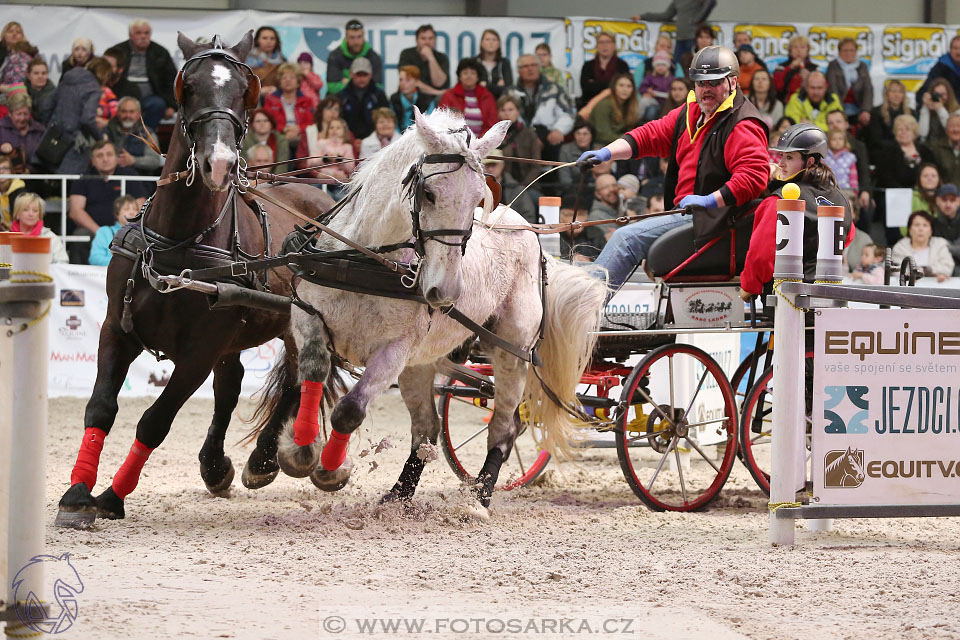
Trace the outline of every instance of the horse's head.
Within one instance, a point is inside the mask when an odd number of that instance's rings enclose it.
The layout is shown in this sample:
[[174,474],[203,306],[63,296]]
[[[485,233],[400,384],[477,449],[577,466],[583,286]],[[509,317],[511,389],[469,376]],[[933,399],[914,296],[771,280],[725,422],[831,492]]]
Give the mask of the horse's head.
[[244,62],[252,46],[253,31],[249,31],[234,47],[224,48],[219,36],[215,36],[212,44],[201,45],[194,42],[182,33],[178,33],[178,44],[186,60],[175,81],[175,96],[178,102],[180,126],[193,157],[187,162],[195,162],[205,186],[214,191],[225,190],[239,170],[239,151],[246,129],[246,110],[256,108],[260,86],[259,80]]
[[864,469],[861,463],[860,450],[852,450],[849,446],[844,456],[844,461],[847,465],[846,469],[847,473],[855,477],[857,482],[862,482],[865,477]]
[[466,127],[444,130],[435,127],[414,107],[417,134],[426,150],[423,160],[413,167],[409,175],[413,206],[414,238],[423,261],[420,273],[420,286],[426,300],[434,308],[446,307],[458,300],[462,287],[461,260],[472,230],[475,209],[478,203],[491,200],[483,173],[482,159],[501,143],[510,125],[510,121],[502,121],[495,125],[481,138],[475,138]]

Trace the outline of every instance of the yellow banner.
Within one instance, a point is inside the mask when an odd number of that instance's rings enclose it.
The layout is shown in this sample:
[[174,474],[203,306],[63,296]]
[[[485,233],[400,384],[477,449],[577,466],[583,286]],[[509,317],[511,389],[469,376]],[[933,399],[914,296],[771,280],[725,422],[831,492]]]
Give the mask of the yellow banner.
[[838,56],[838,46],[841,39],[852,38],[857,42],[858,50],[858,56],[868,61],[872,60],[874,53],[874,46],[871,28],[864,26],[815,25],[810,27],[808,34],[811,46],[810,53],[811,58],[818,61],[828,62]]
[[798,34],[797,28],[792,25],[754,24],[737,24],[734,28],[734,33],[744,31],[751,35],[752,45],[758,57],[766,61],[771,60],[775,62],[779,59],[786,59],[788,55],[788,48],[789,40]]
[[636,55],[645,56],[652,50],[653,43],[650,39],[649,29],[646,23],[641,22],[637,23],[620,21],[588,20],[584,22],[582,34],[584,53],[595,54],[596,42],[596,36],[601,32],[607,32],[613,35],[616,42],[618,54],[622,58],[624,53],[631,53]]
[[886,26],[881,37],[881,50],[885,70],[890,73],[916,75],[926,74],[940,56],[948,52],[950,39],[943,27],[908,27]]

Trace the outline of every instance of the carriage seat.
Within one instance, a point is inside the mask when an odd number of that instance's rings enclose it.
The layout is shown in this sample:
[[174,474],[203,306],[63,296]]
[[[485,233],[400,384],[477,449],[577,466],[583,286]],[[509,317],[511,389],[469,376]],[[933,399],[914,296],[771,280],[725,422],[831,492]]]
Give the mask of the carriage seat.
[[[692,222],[679,226],[668,231],[655,240],[647,254],[647,270],[656,277],[661,278],[665,277],[696,253],[700,253],[681,270],[671,276],[669,280],[702,281],[723,281],[731,279],[743,270],[754,219],[752,212],[739,218],[732,228],[721,236],[716,242],[709,246],[704,245],[698,252],[694,245],[694,230]],[[735,248],[734,271],[731,274],[731,242]]]

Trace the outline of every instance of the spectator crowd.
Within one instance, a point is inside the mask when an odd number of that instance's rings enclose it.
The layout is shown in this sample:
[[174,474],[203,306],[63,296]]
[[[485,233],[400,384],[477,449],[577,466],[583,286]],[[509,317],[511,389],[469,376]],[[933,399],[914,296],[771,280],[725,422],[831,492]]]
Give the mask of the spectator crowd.
[[[474,134],[482,135],[500,119],[512,123],[497,155],[508,159],[485,165],[502,183],[505,202],[522,193],[514,208],[531,221],[538,221],[537,198],[542,195],[561,196],[563,217],[601,219],[661,209],[665,163],[657,158],[603,163],[584,176],[571,168],[555,171],[524,191],[545,169],[508,158],[571,161],[686,103],[693,85],[685,75],[693,55],[718,37],[694,2],[660,14],[640,14],[633,19],[676,20],[676,36],[661,35],[646,60],[632,71],[619,54],[613,33],[597,33],[594,57],[581,66],[577,91],[573,79],[553,65],[550,46],[541,44],[512,63],[504,54],[499,32],[489,28],[482,33],[476,57],[462,59],[452,70],[448,56],[436,49],[436,33],[430,24],[422,25],[395,61],[399,82],[393,92],[384,85],[384,61],[367,40],[364,24],[354,18],[345,25],[344,38],[328,55],[325,78],[318,76],[309,52],[287,61],[277,29],[265,25],[257,29],[247,63],[262,82],[261,105],[248,113],[249,125],[241,150],[250,166],[279,163],[275,172],[310,168],[319,163],[338,162],[319,171],[345,183],[358,162],[392,143],[412,123],[414,107],[427,114],[437,107],[459,111]],[[822,68],[810,59],[810,42],[802,35],[790,39],[787,60],[772,68],[757,55],[748,32],[739,31],[732,38],[740,66],[739,90],[763,114],[772,143],[790,124],[810,122],[827,132],[830,150],[824,159],[853,204],[860,239],[848,258],[858,277],[875,277],[875,258],[884,246],[893,247],[895,256],[911,255],[938,277],[952,275],[960,258],[960,103],[960,36],[956,36],[916,94],[916,108],[908,104],[906,87],[895,78],[876,88],[852,38],[840,40],[835,57]],[[158,176],[164,159],[147,141],[166,140],[176,108],[173,85],[177,70],[169,51],[153,40],[149,22],[137,19],[129,25],[128,39],[101,50],[87,37],[76,38],[56,80],[18,22],[8,22],[0,33],[0,174],[59,173],[88,175],[69,187],[69,234],[89,234],[99,245],[152,191],[150,183],[130,182],[120,207],[118,182],[104,180],[111,175]],[[0,179],[0,229],[14,226],[17,200],[27,194],[58,195],[18,179]],[[564,239],[564,248],[587,260],[601,249],[612,229],[589,227],[592,231]],[[913,196],[906,226],[888,228],[885,189],[912,189]],[[102,262],[105,255],[100,245],[88,258]],[[87,261],[87,252],[71,251],[71,259]],[[39,195],[27,209],[44,208]]]

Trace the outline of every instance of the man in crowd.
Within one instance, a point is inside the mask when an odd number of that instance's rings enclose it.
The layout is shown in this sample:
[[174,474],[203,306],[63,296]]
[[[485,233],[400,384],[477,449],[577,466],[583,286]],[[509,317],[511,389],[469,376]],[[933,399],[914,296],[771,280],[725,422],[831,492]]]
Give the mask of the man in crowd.
[[371,134],[375,128],[372,116],[374,110],[381,107],[390,107],[384,92],[372,82],[372,65],[366,57],[358,57],[351,63],[350,72],[350,81],[344,89],[338,94],[342,101],[341,113],[355,139],[362,140]]
[[436,34],[431,24],[426,24],[419,27],[416,32],[416,46],[401,51],[398,64],[398,68],[409,65],[418,67],[420,71],[420,79],[417,86],[419,91],[432,96],[440,96],[450,87],[449,68],[449,59],[444,53],[435,50],[436,40]]
[[[703,207],[706,211],[695,209],[691,212],[703,221],[697,234],[697,241],[703,242],[716,233],[718,220],[708,211],[726,207],[742,207],[759,196],[767,184],[770,172],[767,148],[767,131],[760,112],[736,90],[739,79],[739,65],[735,54],[725,47],[711,46],[702,49],[694,56],[688,72],[695,86],[693,95],[684,106],[674,109],[662,118],[640,126],[601,149],[583,152],[580,161],[585,167],[611,160],[656,156],[669,158],[664,186],[667,211],[674,208]],[[675,213],[636,222],[616,229],[595,263],[607,270],[610,287],[618,288],[645,258],[650,247],[661,234],[690,221],[691,217]]]
[[565,136],[572,131],[576,115],[573,103],[567,94],[556,84],[548,81],[541,73],[537,57],[526,53],[518,58],[518,84],[508,90],[509,94],[516,98],[521,107],[521,114],[528,125],[533,127],[544,146],[542,157],[549,160],[556,160]]
[[933,235],[947,239],[950,243],[950,251],[956,264],[960,264],[960,216],[957,211],[960,207],[960,190],[954,183],[947,183],[938,188],[936,195],[936,209],[934,217]]
[[821,71],[814,71],[808,74],[803,87],[792,96],[785,107],[784,115],[791,118],[796,123],[813,123],[826,133],[827,129],[826,114],[838,110],[843,111],[843,106],[836,94],[829,90],[826,77]]
[[931,69],[922,87],[916,93],[918,105],[922,95],[927,92],[931,83],[938,78],[944,78],[951,84],[955,96],[960,96],[960,35],[955,35],[951,40],[948,52],[942,55]]
[[125,74],[129,60],[127,53],[120,45],[115,45],[107,49],[102,56],[111,66],[113,74],[110,85],[111,89],[118,98],[130,97],[141,100],[141,92],[138,86],[125,77]]
[[[620,215],[620,199],[617,179],[611,174],[607,173],[598,176],[595,181],[594,198],[588,217],[591,221],[615,219]],[[616,228],[615,223],[596,226],[603,232],[605,239],[612,235]]]
[[960,113],[956,113],[948,117],[946,128],[946,138],[938,138],[930,144],[941,173],[941,178],[944,183],[952,183],[960,186]]
[[168,51],[160,45],[151,41],[151,27],[146,20],[138,19],[130,23],[129,30],[129,39],[117,45],[127,57],[128,67],[121,72],[121,78],[130,81],[138,87],[140,92],[140,101],[146,125],[155,130],[162,119],[173,117],[176,105],[173,88],[177,70]]
[[365,30],[363,25],[359,20],[353,19],[346,24],[344,38],[336,49],[330,52],[327,62],[327,69],[326,76],[328,93],[335,94],[343,90],[350,81],[350,66],[357,57],[364,57],[370,61],[372,70],[371,74],[373,83],[378,87],[382,89],[384,85],[382,60],[365,39]]
[[146,144],[143,139],[157,141],[155,133],[145,128],[141,123],[141,111],[139,102],[135,98],[125,97],[119,101],[117,115],[108,122],[107,129],[107,134],[117,152],[117,162],[120,167],[132,168],[140,175],[155,175],[163,164],[163,158]]
[[[130,167],[118,167],[118,158],[113,143],[108,140],[100,140],[93,148],[91,154],[91,179],[79,180],[73,183],[69,198],[69,217],[77,226],[76,233],[93,237],[101,226],[109,226],[114,225],[113,202],[121,193],[121,182],[107,179],[114,175],[137,176]],[[126,182],[126,192],[137,199],[137,206],[141,207],[150,190],[145,182]],[[71,250],[71,261],[75,263],[86,264],[89,250],[89,243],[73,243]]]
[[826,123],[829,131],[839,130],[844,132],[848,143],[857,160],[856,164],[858,175],[859,190],[858,199],[861,209],[860,219],[863,220],[863,229],[869,228],[870,216],[864,214],[873,207],[872,194],[873,187],[870,171],[870,159],[866,144],[850,135],[848,119],[843,111],[831,111],[826,116]]
[[32,103],[31,112],[35,120],[42,124],[46,124],[46,120],[52,111],[52,98],[56,88],[53,82],[49,80],[48,67],[45,61],[37,56],[28,63],[27,72],[27,90]]
[[[570,259],[573,252],[572,260],[580,262],[588,262],[593,260],[605,246],[606,240],[600,226],[591,226],[560,233],[561,258]],[[574,191],[562,194],[559,219],[560,223],[569,223],[575,221],[584,222],[588,220],[588,214],[582,198]]]
[[33,119],[31,99],[27,93],[22,91],[8,96],[7,101],[8,114],[0,119],[0,153],[9,156],[13,159],[13,169],[19,173],[29,172],[31,165],[31,159],[43,136],[45,129],[41,124]]

